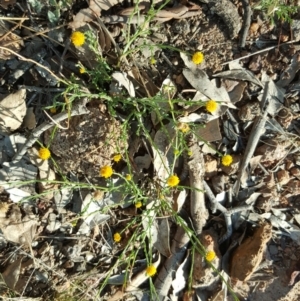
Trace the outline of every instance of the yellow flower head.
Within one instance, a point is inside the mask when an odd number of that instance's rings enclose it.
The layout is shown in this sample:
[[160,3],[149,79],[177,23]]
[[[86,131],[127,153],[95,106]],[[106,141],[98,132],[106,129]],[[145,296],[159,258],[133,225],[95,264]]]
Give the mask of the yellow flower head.
[[218,103],[217,102],[213,100],[208,100],[210,101],[206,102],[206,110],[211,113],[215,112],[216,111],[218,107]]
[[115,233],[113,238],[115,242],[120,242],[121,241],[121,237],[120,233],[116,232],[118,233]]
[[115,156],[114,154],[113,161],[118,162],[122,159],[122,158],[121,154],[116,154]]
[[186,133],[189,131],[190,131],[190,127],[189,126],[187,123],[179,123],[177,126],[177,127],[181,132]]
[[108,178],[112,176],[113,172],[113,170],[111,166],[103,166],[100,170],[100,176],[106,178]]
[[153,65],[157,63],[156,59],[153,57],[151,57],[150,61],[150,65],[151,64]]
[[180,181],[178,177],[175,175],[170,176],[167,180],[167,185],[171,187],[174,187],[178,185]]
[[192,152],[190,149],[187,153],[189,157],[191,157],[193,153]]
[[143,202],[139,201],[135,203],[135,207],[137,208],[141,208],[142,207],[142,203]]
[[58,111],[57,110],[55,107],[51,107],[53,108],[50,108],[50,112],[53,114],[54,114]]
[[202,52],[198,51],[199,52],[195,52],[192,57],[192,59],[193,63],[197,65],[202,63],[204,59],[204,54]]
[[206,254],[205,259],[210,262],[214,260],[216,256],[215,252],[213,251],[208,251]]
[[125,177],[127,181],[130,181],[132,178],[133,177],[129,174],[128,173]]
[[147,267],[146,272],[147,276],[151,277],[155,275],[157,271],[155,266],[153,265],[151,265]]
[[86,72],[85,68],[81,67],[79,70],[80,74],[86,73]]
[[229,166],[231,165],[233,161],[233,157],[230,155],[224,155],[222,158],[222,164],[225,166]]
[[43,160],[47,160],[51,157],[51,153],[49,149],[47,148],[42,147],[44,148],[40,148],[38,153],[40,158]]
[[177,149],[174,150],[174,155],[177,156],[180,154],[180,151]]
[[72,43],[74,44],[74,46],[78,47],[83,45],[85,41],[85,37],[83,33],[78,31],[74,31],[76,32],[73,32],[70,38]]

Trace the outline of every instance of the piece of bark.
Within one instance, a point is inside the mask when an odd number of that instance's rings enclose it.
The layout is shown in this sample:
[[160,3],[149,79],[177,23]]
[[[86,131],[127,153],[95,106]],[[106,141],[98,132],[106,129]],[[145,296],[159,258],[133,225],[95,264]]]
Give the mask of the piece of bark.
[[253,274],[260,264],[263,258],[263,255],[268,243],[272,236],[272,225],[266,223],[261,226],[255,231],[254,235],[246,239],[235,251],[233,255],[231,266],[231,278],[234,280],[246,281],[250,279],[252,274]]
[[208,218],[208,212],[205,205],[204,189],[203,185],[205,166],[203,155],[200,148],[196,143],[189,149],[192,153],[192,159],[188,163],[189,169],[189,173],[191,192],[191,205],[190,203],[191,216],[193,223],[194,228],[197,235],[201,233],[204,226]]

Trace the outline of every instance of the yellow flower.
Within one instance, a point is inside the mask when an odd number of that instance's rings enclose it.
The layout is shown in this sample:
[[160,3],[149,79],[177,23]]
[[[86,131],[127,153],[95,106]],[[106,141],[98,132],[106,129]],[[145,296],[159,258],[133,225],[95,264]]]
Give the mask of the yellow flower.
[[202,63],[204,59],[204,54],[202,52],[198,51],[199,52],[195,52],[192,57],[192,60],[194,64],[198,64],[197,65]]
[[50,112],[53,114],[54,114],[58,111],[57,110],[55,107],[51,107],[53,108],[50,108]]
[[176,156],[180,154],[180,151],[177,149],[174,150],[174,155]]
[[51,153],[49,149],[44,147],[42,148],[40,148],[38,154],[39,152],[39,157],[43,160],[47,160],[51,157]]
[[105,177],[103,178],[108,178],[112,176],[113,172],[113,170],[111,166],[103,166],[100,170],[100,176]]
[[213,251],[208,251],[206,254],[205,259],[210,262],[214,260],[216,256],[215,252]]
[[80,74],[86,73],[85,67],[84,69],[83,67],[79,69]]
[[135,207],[138,208],[142,207],[142,203],[143,202],[139,201],[135,203]]
[[116,232],[118,233],[115,233],[113,238],[115,242],[120,242],[121,241],[121,237],[120,233]]
[[74,45],[74,46],[78,47],[83,45],[85,41],[85,37],[84,34],[78,31],[74,31],[76,32],[73,32],[71,36],[71,40]]
[[170,176],[167,180],[167,185],[171,187],[174,187],[178,185],[180,181],[178,177],[175,175]]
[[130,181],[132,178],[133,177],[129,174],[128,174],[125,176],[126,180]]
[[211,113],[215,112],[216,111],[218,107],[218,103],[217,102],[213,100],[208,100],[210,101],[206,102],[206,110]]
[[147,276],[151,277],[155,275],[157,271],[155,266],[153,265],[151,265],[147,267],[146,272]]
[[150,65],[151,64],[153,65],[157,63],[156,59],[153,57],[151,57],[150,61]]
[[189,157],[193,155],[191,154],[193,154],[191,150],[190,149],[187,153]]
[[122,159],[122,158],[121,154],[116,154],[115,156],[114,154],[113,161],[118,162]]
[[188,124],[186,123],[179,123],[177,126],[177,127],[181,132],[186,133],[190,130],[190,128]]
[[230,155],[224,155],[222,158],[222,164],[225,166],[229,166],[231,165],[233,161],[233,157]]

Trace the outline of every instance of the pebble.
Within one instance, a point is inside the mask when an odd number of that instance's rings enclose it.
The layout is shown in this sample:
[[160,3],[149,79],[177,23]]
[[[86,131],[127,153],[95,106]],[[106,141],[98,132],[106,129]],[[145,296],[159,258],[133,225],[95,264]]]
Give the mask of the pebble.
[[278,254],[278,250],[277,246],[273,245],[270,245],[269,247],[269,251],[271,255],[277,255]]

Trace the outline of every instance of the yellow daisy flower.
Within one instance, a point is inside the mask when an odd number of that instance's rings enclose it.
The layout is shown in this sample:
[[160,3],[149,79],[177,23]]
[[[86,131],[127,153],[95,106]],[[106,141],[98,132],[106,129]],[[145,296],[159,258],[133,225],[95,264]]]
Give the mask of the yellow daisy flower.
[[72,43],[74,44],[74,46],[78,47],[83,45],[85,41],[85,37],[83,33],[78,31],[74,31],[76,32],[73,32],[70,38]]
[[155,275],[157,271],[155,266],[153,265],[151,265],[147,267],[146,272],[147,276],[151,277]]
[[215,112],[216,111],[218,107],[218,103],[217,102],[213,100],[208,100],[210,101],[206,102],[206,110],[211,113]]
[[120,232],[119,234],[118,232],[114,234],[113,238],[115,242],[120,242],[121,241],[121,237]]
[[115,156],[114,154],[113,161],[118,162],[122,159],[122,158],[121,154],[116,154]]
[[129,174],[128,174],[125,176],[126,180],[130,181],[132,178],[133,177]]
[[103,166],[100,170],[100,176],[106,178],[108,178],[112,176],[113,172],[113,170],[111,166]]
[[143,202],[139,201],[135,203],[135,207],[137,208],[141,208],[142,207],[142,203]]
[[204,54],[202,52],[198,51],[199,52],[195,52],[192,57],[192,59],[193,63],[197,65],[202,63],[204,59]]
[[186,123],[179,123],[177,126],[177,127],[181,132],[186,133],[190,131],[190,128],[188,124]]
[[178,185],[180,181],[178,177],[175,175],[170,176],[167,180],[167,185],[171,187],[174,187]]
[[38,153],[39,157],[43,160],[47,160],[51,157],[51,153],[49,149],[44,147],[42,148],[40,148]]
[[53,108],[50,108],[50,112],[53,114],[54,114],[58,111],[57,110],[55,107],[51,107]]
[[206,254],[205,259],[210,262],[214,260],[216,256],[215,252],[213,251],[208,251]]
[[231,165],[233,161],[233,157],[230,155],[224,155],[222,158],[222,164],[225,166],[229,166]]
[[80,74],[86,73],[86,72],[85,68],[81,67],[79,70]]

